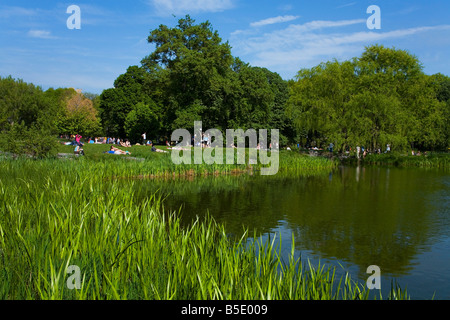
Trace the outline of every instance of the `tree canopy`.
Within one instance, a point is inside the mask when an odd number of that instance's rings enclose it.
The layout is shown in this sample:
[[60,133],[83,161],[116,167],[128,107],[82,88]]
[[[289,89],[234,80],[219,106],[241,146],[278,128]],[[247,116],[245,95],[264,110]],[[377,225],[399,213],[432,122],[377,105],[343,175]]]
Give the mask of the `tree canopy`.
[[101,127],[101,121],[98,110],[95,106],[97,103],[96,98],[90,94],[85,94],[91,98],[86,97],[84,93],[78,92],[72,88],[60,88],[56,89],[50,88],[44,93],[48,98],[52,100],[53,104],[57,105],[57,113],[55,122],[58,133],[66,135],[75,134],[80,134],[85,137],[100,135],[102,130]]
[[411,148],[433,149],[445,147],[448,143],[448,110],[448,105],[445,101],[445,77],[436,77],[424,75],[422,66],[416,57],[406,51],[375,45],[367,48],[360,58],[342,62],[334,61],[323,63],[313,68],[300,70],[295,80],[290,87],[291,91],[287,109],[297,128],[307,131],[308,143],[315,142],[322,145],[332,143],[343,152],[351,147],[364,146],[373,150],[385,150],[388,143],[393,149],[404,150]]
[[[288,84],[277,74],[263,68],[254,67],[232,56],[230,45],[222,40],[208,21],[198,24],[188,16],[178,21],[177,27],[172,28],[162,25],[149,33],[148,42],[156,45],[155,50],[142,59],[141,66],[133,66],[117,79],[113,88],[104,91],[101,96],[101,104],[103,125],[108,135],[125,135],[126,131],[124,126],[128,114],[139,103],[150,106],[151,112],[156,116],[158,123],[153,123],[153,128],[143,126],[142,130],[155,133],[153,138],[169,137],[172,131],[179,128],[193,129],[194,121],[203,121],[203,128],[215,128],[222,130],[229,128],[273,128],[282,124],[281,135],[292,129],[289,119],[285,115],[285,103],[288,97]],[[281,138],[288,141],[286,135]]]
[[54,138],[52,138],[57,132],[55,121],[55,116],[57,112],[57,108],[45,94],[41,88],[10,77],[4,78],[0,78],[0,150],[21,154],[28,154],[34,156],[41,156],[50,153],[54,150]]

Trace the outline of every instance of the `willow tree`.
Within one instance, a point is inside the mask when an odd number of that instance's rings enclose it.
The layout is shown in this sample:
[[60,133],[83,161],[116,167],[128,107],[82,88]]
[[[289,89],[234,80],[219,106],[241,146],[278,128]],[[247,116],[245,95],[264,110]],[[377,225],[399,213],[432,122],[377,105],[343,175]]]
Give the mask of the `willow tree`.
[[341,63],[335,60],[335,61],[323,63],[310,69],[303,69],[298,72],[295,82],[291,82],[290,89],[290,96],[287,109],[288,114],[293,120],[294,125],[300,130],[305,130],[308,137],[308,144],[315,142],[319,145],[331,142],[340,148],[344,148],[348,145],[355,141],[355,137],[364,137],[363,127],[358,125],[359,120],[357,111],[352,102],[352,95],[354,91],[355,83],[355,68],[354,63],[349,61]]
[[437,99],[436,90],[429,76],[424,74],[422,65],[417,58],[406,51],[376,45],[367,48],[360,58],[342,62],[335,61],[321,64],[311,69],[301,70],[292,84],[288,111],[297,127],[308,131],[311,138],[322,144],[334,143],[342,152],[348,147],[364,146],[372,150],[385,149],[387,144],[391,144],[391,149],[404,150],[417,143],[424,148],[432,148],[442,144],[445,134],[445,119],[444,115],[445,105]]

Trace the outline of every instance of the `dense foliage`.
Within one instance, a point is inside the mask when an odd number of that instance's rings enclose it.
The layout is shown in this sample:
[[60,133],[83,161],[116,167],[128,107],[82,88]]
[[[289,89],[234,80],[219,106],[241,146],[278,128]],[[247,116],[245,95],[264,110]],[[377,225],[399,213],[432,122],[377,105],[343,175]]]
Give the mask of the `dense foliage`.
[[10,152],[17,154],[27,154],[33,156],[42,156],[51,153],[54,149],[54,138],[51,137],[57,133],[55,123],[55,116],[57,108],[45,94],[41,88],[10,77],[4,78],[0,78],[0,150]]
[[372,46],[367,48],[360,58],[342,62],[334,61],[323,63],[311,69],[304,69],[298,73],[296,81],[292,83],[288,111],[297,126],[307,132],[306,142],[316,141],[320,145],[332,143],[343,152],[351,147],[364,146],[372,150],[385,149],[387,144],[391,144],[391,149],[404,150],[411,148],[429,149],[444,149],[448,144],[448,127],[449,113],[448,84],[449,78],[441,75],[428,76],[423,73],[421,65],[417,58],[405,51],[385,48],[381,46]]
[[[203,128],[216,128],[220,130],[241,128],[245,130],[249,128],[280,129],[282,142],[287,143],[288,136],[292,136],[293,130],[290,121],[286,116],[284,110],[288,96],[288,85],[279,75],[263,68],[253,67],[232,56],[229,44],[223,43],[217,32],[213,30],[209,22],[198,24],[188,16],[180,21],[174,29],[163,25],[151,32],[147,42],[157,45],[155,51],[143,59],[141,66],[131,66],[126,73],[118,77],[113,88],[104,91],[101,96],[102,117],[106,134],[112,136],[126,136],[128,132],[125,123],[128,115],[139,102],[149,106],[149,111],[157,118],[157,122],[150,126],[145,131],[154,133],[149,138],[153,139],[169,137],[172,131],[181,127],[192,131],[195,120],[203,121]],[[135,135],[128,137],[134,142],[139,141],[140,137]]]
[[99,135],[102,133],[100,116],[96,106],[97,102],[96,101],[97,97],[88,93],[84,94],[72,88],[67,89],[61,88],[56,89],[50,88],[45,93],[51,100],[53,104],[58,106],[56,118],[56,126],[59,134],[67,135],[76,134],[80,134],[83,136],[94,136]]

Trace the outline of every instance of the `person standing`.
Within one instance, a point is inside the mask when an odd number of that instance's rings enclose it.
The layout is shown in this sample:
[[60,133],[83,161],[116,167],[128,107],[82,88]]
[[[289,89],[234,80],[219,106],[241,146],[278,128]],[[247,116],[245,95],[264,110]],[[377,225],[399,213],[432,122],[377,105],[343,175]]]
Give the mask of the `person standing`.
[[81,140],[82,136],[78,134],[75,136],[75,138],[76,144],[80,146],[82,146]]
[[360,148],[358,145],[356,148],[357,158],[360,159]]
[[142,145],[146,145],[146,133],[145,131],[142,135],[143,141],[142,140]]

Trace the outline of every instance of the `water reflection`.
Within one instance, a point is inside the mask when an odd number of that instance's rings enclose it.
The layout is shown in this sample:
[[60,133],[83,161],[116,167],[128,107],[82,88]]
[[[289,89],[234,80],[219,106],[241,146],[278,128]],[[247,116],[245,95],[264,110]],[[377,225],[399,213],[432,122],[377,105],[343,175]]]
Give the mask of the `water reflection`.
[[[432,251],[436,243],[449,243],[449,176],[442,172],[433,170],[368,167],[340,167],[336,171],[320,175],[295,177],[278,175],[273,177],[248,176],[201,178],[190,181],[139,181],[135,185],[138,197],[144,197],[158,188],[162,194],[169,195],[165,202],[166,209],[177,210],[182,206],[183,221],[189,222],[197,216],[203,216],[208,212],[218,221],[224,224],[228,233],[238,236],[242,236],[244,227],[265,234],[276,232],[282,233],[285,245],[290,245],[290,235],[294,234],[296,250],[330,261],[343,262],[355,269],[360,278],[366,277],[366,267],[374,264],[380,267],[384,275],[396,277],[410,274],[422,264],[421,254]],[[436,274],[450,269],[448,259],[436,261]],[[450,249],[448,245],[440,248],[449,257]],[[291,248],[284,248],[288,253]]]

